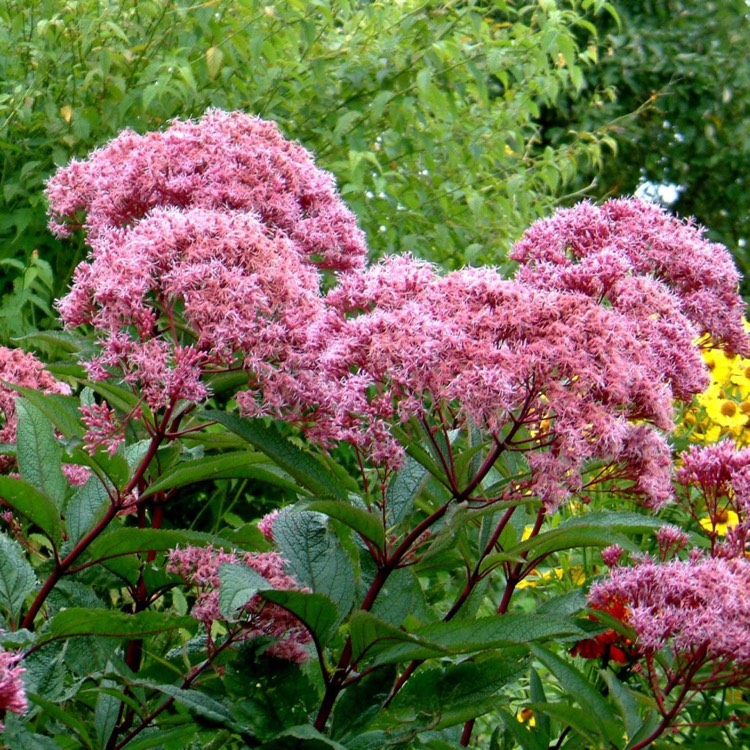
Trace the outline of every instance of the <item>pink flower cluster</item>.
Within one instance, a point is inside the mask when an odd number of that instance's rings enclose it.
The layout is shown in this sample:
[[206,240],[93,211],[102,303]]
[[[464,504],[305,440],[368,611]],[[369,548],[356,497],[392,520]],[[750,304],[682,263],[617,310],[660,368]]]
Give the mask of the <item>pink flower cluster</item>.
[[[18,665],[21,656],[3,650],[0,654],[0,711],[10,711],[17,714],[24,714],[28,709],[28,702],[22,678],[25,669]],[[4,725],[0,722],[0,731],[4,730]]]
[[[18,349],[0,347],[0,380],[15,385],[40,390],[47,393],[70,394],[70,389],[67,384],[59,381],[44,369],[44,364],[33,355]],[[16,439],[17,421],[15,402],[19,396],[18,392],[0,382],[0,410],[4,419],[0,432],[0,443],[14,443]],[[0,472],[6,473],[15,466],[15,458],[0,455]]]
[[[179,575],[198,591],[196,602],[191,612],[192,616],[204,625],[209,633],[214,622],[224,620],[219,607],[220,567],[225,564],[245,564],[263,577],[268,583],[268,587],[280,590],[301,590],[299,584],[284,572],[284,559],[277,553],[248,553],[226,552],[209,547],[202,548],[189,546],[172,550],[169,555],[168,571]],[[278,640],[266,650],[270,655],[303,664],[309,657],[307,646],[311,641],[310,633],[294,616],[280,606],[266,602],[257,594],[243,607],[247,617],[242,634],[243,640],[267,635]]]
[[593,607],[602,609],[614,601],[622,602],[628,612],[628,622],[638,635],[636,644],[643,654],[654,654],[669,645],[676,658],[675,673],[697,660],[712,663],[712,681],[750,678],[750,564],[745,558],[695,558],[659,563],[647,558],[630,567],[619,566],[611,569],[608,578],[593,585],[588,598]]
[[284,358],[290,348],[299,348],[306,323],[320,313],[319,269],[347,270],[362,266],[367,248],[353,217],[337,196],[331,175],[315,167],[308,151],[283,139],[275,124],[240,114],[210,111],[198,122],[174,122],[165,132],[140,135],[127,131],[87,159],[60,170],[48,183],[52,228],[61,236],[69,233],[83,214],[91,255],[76,269],[70,293],[57,306],[67,327],[90,324],[101,337],[102,354],[86,364],[93,378],[121,377],[139,389],[153,410],[181,399],[199,401],[208,395],[202,377],[207,369],[232,365],[237,357],[252,372]]
[[[282,139],[275,125],[237,113],[210,112],[198,122],[174,122],[166,131],[142,136],[128,131],[83,162],[74,162],[51,179],[48,187],[54,230],[65,235],[83,213],[92,257],[77,269],[71,291],[58,305],[65,325],[91,324],[101,337],[102,351],[88,366],[93,378],[119,377],[132,385],[154,410],[184,399],[199,401],[208,394],[203,379],[207,371],[243,366],[250,386],[236,398],[245,416],[271,415],[300,424],[324,447],[343,441],[356,445],[374,464],[397,467],[403,452],[390,427],[416,419],[445,431],[471,423],[482,430],[489,441],[525,455],[531,490],[553,508],[575,492],[588,492],[615,479],[654,508],[671,497],[671,456],[664,434],[671,429],[673,399],[687,400],[706,385],[705,369],[693,340],[702,332],[735,351],[747,351],[737,273],[726,250],[705,240],[700,231],[651,205],[632,200],[615,200],[598,207],[586,202],[533,225],[512,251],[521,265],[514,279],[506,280],[493,268],[466,269],[442,275],[432,266],[402,255],[366,268],[363,236],[336,194],[331,177],[315,167],[307,151]],[[320,268],[337,271],[336,285],[322,294]]]

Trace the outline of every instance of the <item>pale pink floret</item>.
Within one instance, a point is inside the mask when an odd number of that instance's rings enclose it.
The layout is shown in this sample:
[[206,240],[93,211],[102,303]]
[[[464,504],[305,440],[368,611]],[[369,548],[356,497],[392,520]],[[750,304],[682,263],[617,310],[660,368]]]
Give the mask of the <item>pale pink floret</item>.
[[[0,711],[10,711],[17,714],[24,714],[28,709],[28,702],[22,678],[25,669],[18,665],[21,656],[3,650],[0,654]],[[4,725],[0,722],[0,731],[4,730]]]
[[[213,622],[225,620],[219,608],[220,569],[223,564],[245,564],[261,575],[268,583],[268,587],[280,590],[301,590],[300,585],[284,571],[284,559],[276,552],[258,553],[226,552],[209,547],[188,547],[170,551],[167,570],[181,576],[198,591],[196,602],[191,612],[192,616],[205,625],[209,633]],[[311,641],[310,633],[297,618],[281,607],[264,601],[260,596],[254,596],[243,608],[248,618],[242,636],[246,639],[262,636],[271,636],[277,641],[268,648],[269,655],[303,664],[309,657],[307,646]]]
[[629,610],[629,623],[637,633],[637,647],[646,654],[658,652],[669,645],[681,665],[695,658],[704,658],[714,663],[714,676],[718,679],[732,673],[735,678],[747,679],[750,674],[750,563],[744,557],[731,559],[701,558],[658,563],[648,558],[631,567],[614,567],[608,577],[593,586],[589,595],[591,605],[602,608],[617,600]]
[[280,509],[275,509],[264,516],[258,523],[258,528],[265,538],[272,542],[274,541],[273,530],[273,526],[280,513]]
[[[68,385],[55,379],[49,372],[44,369],[44,364],[33,355],[22,350],[0,347],[0,380],[19,386],[40,390],[46,393],[69,394],[70,390]],[[0,410],[5,421],[0,430],[0,442],[14,443],[16,439],[17,420],[15,403],[20,394],[0,382]],[[0,456],[0,471],[7,472],[15,465],[15,460],[10,457]]]

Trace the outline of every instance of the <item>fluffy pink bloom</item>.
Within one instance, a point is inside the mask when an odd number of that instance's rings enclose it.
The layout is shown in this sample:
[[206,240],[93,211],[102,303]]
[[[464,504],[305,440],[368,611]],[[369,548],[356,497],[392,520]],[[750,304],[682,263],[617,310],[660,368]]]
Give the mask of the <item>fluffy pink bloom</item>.
[[724,559],[706,558],[658,563],[647,558],[632,567],[616,567],[610,570],[608,577],[593,586],[588,598],[594,607],[604,608],[613,601],[621,602],[629,612],[629,623],[637,634],[637,645],[644,654],[652,654],[670,646],[676,658],[675,672],[695,659],[705,660],[713,664],[712,675],[717,682],[732,675],[746,680],[750,675],[750,564],[745,558]]
[[121,425],[114,412],[105,401],[100,404],[85,405],[80,408],[82,420],[87,429],[84,435],[84,448],[88,451],[92,452],[99,448],[105,449],[110,455],[114,455],[125,439]]
[[[471,423],[500,438],[510,428],[519,436],[508,448],[526,452],[537,492],[551,508],[583,488],[582,470],[588,461],[614,461],[637,494],[655,508],[670,498],[671,452],[660,431],[670,429],[674,392],[664,377],[663,352],[644,332],[634,329],[632,316],[580,293],[539,288],[524,282],[503,279],[494,269],[469,269],[441,275],[430,265],[405,256],[386,259],[367,271],[348,274],[326,297],[326,311],[310,325],[306,347],[285,363],[291,368],[271,373],[260,383],[264,406],[280,417],[307,421],[309,434],[325,445],[344,440],[360,447],[377,463],[396,464],[402,450],[389,431],[389,424],[427,415],[448,429]],[[241,408],[252,415],[258,393],[238,396]],[[693,351],[692,333],[677,343]]]
[[[679,311],[688,318],[700,333],[710,333],[714,341],[738,352],[748,353],[748,341],[742,325],[744,304],[738,294],[739,275],[726,248],[705,239],[702,230],[691,222],[683,223],[652,203],[630,199],[616,199],[599,206],[584,202],[535,223],[515,246],[511,256],[522,263],[518,278],[538,286],[577,291],[599,299],[606,299],[615,307],[633,305],[631,285],[663,286],[675,295]],[[663,298],[667,309],[651,311],[659,314],[653,325],[667,340],[684,325],[667,310],[669,306],[663,293],[655,293]],[[665,367],[671,370],[675,363],[665,359]],[[639,293],[638,297],[653,302]]]
[[[44,369],[44,364],[33,355],[18,349],[0,347],[0,380],[16,385],[40,390],[47,393],[70,394],[70,389],[68,385],[57,380]],[[15,403],[19,393],[0,382],[0,410],[4,419],[0,432],[0,442],[15,443],[17,422]],[[15,465],[15,458],[2,456],[0,460],[0,471],[7,472]]]
[[90,240],[96,241],[102,231],[133,226],[155,209],[203,210],[254,215],[271,236],[281,232],[294,244],[299,253],[324,268],[344,269],[362,266],[367,246],[352,214],[339,199],[332,175],[316,167],[309,152],[298,144],[285,140],[274,123],[237,112],[210,110],[198,121],[175,121],[164,131],[139,135],[129,129],[84,161],[74,161],[51,178],[47,187],[53,229],[60,235],[68,235],[82,213]]
[[48,183],[52,229],[63,236],[78,224],[85,228],[91,249],[90,258],[76,269],[70,293],[57,304],[66,326],[91,325],[100,336],[101,354],[86,364],[92,378],[121,378],[140,389],[153,411],[179,399],[201,401],[208,393],[200,378],[209,370],[244,364],[253,379],[289,356],[299,346],[309,322],[321,313],[320,269],[346,270],[363,266],[366,250],[363,235],[336,192],[332,176],[316,167],[308,151],[283,139],[275,124],[244,115],[211,110],[200,121],[175,122],[163,132],[140,135],[127,131],[88,158],[60,170]]
[[[226,552],[209,547],[201,548],[188,546],[170,551],[167,570],[179,575],[199,591],[191,614],[210,631],[212,622],[224,620],[219,608],[220,567],[225,563],[244,564],[256,571],[268,582],[268,587],[281,590],[301,589],[298,583],[284,572],[284,560],[277,552],[251,553]],[[309,656],[306,646],[311,642],[310,632],[296,618],[283,608],[265,601],[259,596],[255,596],[244,607],[247,619],[243,637],[248,639],[260,636],[270,636],[278,640],[267,650],[270,655],[300,663],[306,661]]]
[[[20,655],[2,651],[0,655],[0,711],[10,711],[17,714],[24,714],[28,709],[28,703],[22,679],[25,669],[18,665]],[[0,731],[5,728],[0,722]]]

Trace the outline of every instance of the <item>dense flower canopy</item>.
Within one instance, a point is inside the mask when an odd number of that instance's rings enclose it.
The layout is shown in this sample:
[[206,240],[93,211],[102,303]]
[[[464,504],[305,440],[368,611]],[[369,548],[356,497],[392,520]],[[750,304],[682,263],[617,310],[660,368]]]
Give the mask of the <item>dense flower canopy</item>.
[[[704,333],[730,350],[747,351],[737,273],[726,250],[705,240],[698,229],[635,199],[611,201],[600,207],[585,202],[532,226],[513,250],[520,267],[514,279],[503,279],[493,267],[444,273],[407,255],[366,267],[363,236],[335,191],[331,176],[315,167],[308,151],[283,139],[275,125],[242,114],[211,111],[197,122],[175,122],[162,133],[123,133],[108,146],[58,172],[48,183],[53,229],[65,235],[80,221],[91,245],[91,257],[77,269],[71,291],[58,305],[67,326],[90,324],[100,336],[101,352],[86,363],[92,377],[123,379],[156,411],[182,399],[197,402],[208,396],[207,373],[244,367],[249,383],[236,399],[246,416],[272,415],[298,424],[325,447],[342,440],[356,446],[368,460],[392,470],[404,452],[390,427],[417,419],[445,430],[474,425],[490,445],[526,456],[527,484],[509,486],[510,493],[536,494],[551,508],[572,494],[615,479],[653,508],[670,498],[671,455],[664,435],[672,428],[672,400],[688,400],[708,382],[695,338]],[[116,419],[103,419],[103,412],[86,416],[102,435]],[[324,295],[321,269],[335,270],[335,284]]]

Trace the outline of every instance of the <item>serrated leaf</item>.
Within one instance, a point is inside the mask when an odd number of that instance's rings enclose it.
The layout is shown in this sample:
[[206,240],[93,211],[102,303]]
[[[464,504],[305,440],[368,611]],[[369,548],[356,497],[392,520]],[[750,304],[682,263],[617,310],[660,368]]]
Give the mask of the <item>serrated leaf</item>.
[[408,455],[405,459],[403,464],[389,483],[386,493],[386,519],[389,528],[393,527],[403,519],[411,510],[417,495],[422,487],[427,476],[427,470],[412,456]]
[[243,607],[257,594],[259,590],[272,588],[271,584],[255,570],[246,565],[237,563],[226,563],[221,565],[219,573],[220,582],[219,595],[219,608],[222,615],[229,621],[237,619],[237,610]]
[[315,592],[323,594],[334,602],[343,617],[348,613],[353,603],[355,588],[355,575],[351,559],[338,540],[328,527],[327,520],[323,514],[310,511],[299,511],[294,508],[284,508],[274,521],[274,540],[288,564],[289,571],[295,579]]
[[630,689],[625,685],[608,669],[601,669],[600,674],[607,685],[610,697],[614,700],[622,717],[626,732],[628,738],[632,738],[640,728],[643,723],[638,709],[638,705],[636,699]]
[[214,699],[197,690],[185,689],[172,685],[155,683],[148,681],[134,681],[135,686],[156,690],[175,699],[175,701],[198,714],[212,721],[231,726],[233,722],[230,712],[225,706]]
[[55,502],[59,508],[63,506],[68,485],[61,471],[62,460],[62,449],[54,434],[52,423],[38,408],[23,398],[18,398],[16,404],[17,422],[17,457],[21,477],[35,487],[43,492]]
[[342,486],[337,477],[328,471],[326,467],[311,454],[297,447],[283,437],[276,428],[267,426],[260,420],[242,419],[226,412],[210,411],[205,413],[207,417],[220,423],[275,461],[282,468],[302,485],[316,495],[323,497],[335,497],[346,501],[348,497],[346,489]]
[[527,659],[511,658],[506,654],[490,652],[458,664],[448,664],[422,669],[413,675],[396,697],[387,712],[389,719],[442,729],[464,723],[497,708],[495,693],[509,682],[521,676],[524,672]]
[[66,512],[66,522],[70,541],[75,544],[104,514],[111,501],[106,489],[99,478],[94,476],[78,489],[68,504]]
[[364,538],[369,540],[379,549],[383,548],[385,537],[382,521],[370,512],[338,500],[314,500],[305,503],[303,507],[307,510],[319,512],[337,520],[350,527]]
[[0,476],[0,497],[18,513],[26,518],[44,532],[54,545],[58,546],[62,541],[62,523],[56,503],[46,494],[22,479],[17,479],[5,476]]
[[254,479],[294,491],[300,488],[290,479],[259,463],[267,460],[264,456],[244,450],[220,455],[183,462],[171,468],[150,485],[142,495],[144,497],[165,490],[188,485],[197,482],[223,479],[242,478]]
[[350,635],[352,647],[352,657],[355,664],[364,656],[369,654],[373,648],[394,643],[404,644],[427,651],[431,655],[445,653],[439,646],[427,641],[387,623],[368,612],[360,610],[352,615],[349,622]]
[[36,578],[34,570],[26,558],[19,544],[5,535],[0,533],[0,606],[8,611],[11,619],[15,619],[21,612],[25,598],[33,591],[36,585]]
[[117,637],[140,637],[182,628],[194,630],[197,622],[191,617],[174,615],[166,612],[146,611],[135,613],[127,613],[105,609],[71,608],[57,613],[49,622],[49,634],[53,639],[87,635]]
[[21,394],[28,402],[32,404],[47,417],[59,432],[67,438],[81,438],[84,433],[84,429],[80,422],[80,415],[78,409],[79,401],[75,397],[52,393],[52,394],[45,393],[36,389],[28,388],[8,383],[9,387]]

